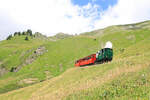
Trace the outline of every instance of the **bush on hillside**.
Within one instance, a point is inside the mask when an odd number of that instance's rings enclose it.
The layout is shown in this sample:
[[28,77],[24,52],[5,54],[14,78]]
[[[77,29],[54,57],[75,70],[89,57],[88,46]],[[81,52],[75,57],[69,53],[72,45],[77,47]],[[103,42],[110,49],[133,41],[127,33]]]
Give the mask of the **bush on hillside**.
[[9,35],[7,38],[7,40],[11,40],[12,36],[13,35]]
[[18,36],[22,35],[21,34],[21,32],[18,32]]
[[14,35],[15,36],[19,33],[17,32],[15,32]]
[[25,39],[27,42],[29,40],[27,36],[26,35]]
[[21,34],[21,32],[16,32],[15,31],[14,36],[18,35],[19,37]]
[[32,36],[32,30],[30,29],[27,30],[27,35]]
[[26,34],[25,30],[23,33],[22,31],[22,35],[26,35]]

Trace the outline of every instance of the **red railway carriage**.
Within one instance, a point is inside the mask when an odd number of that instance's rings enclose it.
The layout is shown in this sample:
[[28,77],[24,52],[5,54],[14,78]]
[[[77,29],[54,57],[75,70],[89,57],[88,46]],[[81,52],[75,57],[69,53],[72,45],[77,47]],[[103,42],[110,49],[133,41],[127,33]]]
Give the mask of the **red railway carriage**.
[[92,54],[88,56],[78,60],[75,62],[75,66],[77,67],[85,65],[94,64],[96,60],[96,54]]

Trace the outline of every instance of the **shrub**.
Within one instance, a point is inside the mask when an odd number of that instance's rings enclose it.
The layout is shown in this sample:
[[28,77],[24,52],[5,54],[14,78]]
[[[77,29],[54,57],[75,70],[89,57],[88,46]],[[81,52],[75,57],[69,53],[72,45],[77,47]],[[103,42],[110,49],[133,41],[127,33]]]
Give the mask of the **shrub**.
[[22,35],[26,35],[26,32],[22,32]]
[[15,32],[14,35],[15,36],[19,33],[17,32]]
[[25,39],[27,42],[29,40],[27,36],[26,35]]
[[7,40],[11,40],[12,36],[13,35],[9,35],[7,38]]
[[27,31],[27,35],[32,36],[32,30],[28,29]]

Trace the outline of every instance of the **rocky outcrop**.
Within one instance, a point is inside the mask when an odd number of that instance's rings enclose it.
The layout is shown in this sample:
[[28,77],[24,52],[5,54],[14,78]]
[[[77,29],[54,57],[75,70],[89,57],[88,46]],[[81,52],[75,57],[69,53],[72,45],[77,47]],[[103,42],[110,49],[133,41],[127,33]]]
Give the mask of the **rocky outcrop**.
[[27,78],[29,79],[24,79],[18,82],[19,85],[28,84],[33,84],[39,81],[38,80],[37,78]]
[[0,67],[0,77],[9,72],[7,69],[3,68]]
[[33,52],[22,64],[17,67],[12,69],[12,72],[18,72],[22,67],[30,64],[34,62],[37,58],[38,57],[41,55],[42,55],[49,50],[45,50],[47,49],[43,46],[41,46],[34,51]]

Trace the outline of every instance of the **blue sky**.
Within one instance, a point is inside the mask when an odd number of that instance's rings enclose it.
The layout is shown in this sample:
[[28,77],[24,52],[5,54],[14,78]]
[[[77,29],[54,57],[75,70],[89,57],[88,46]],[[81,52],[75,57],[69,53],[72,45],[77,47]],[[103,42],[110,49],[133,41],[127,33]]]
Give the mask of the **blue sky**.
[[88,4],[89,3],[96,4],[100,6],[102,10],[106,10],[110,5],[112,6],[116,4],[117,2],[117,0],[72,0],[72,3],[75,5],[83,6]]

